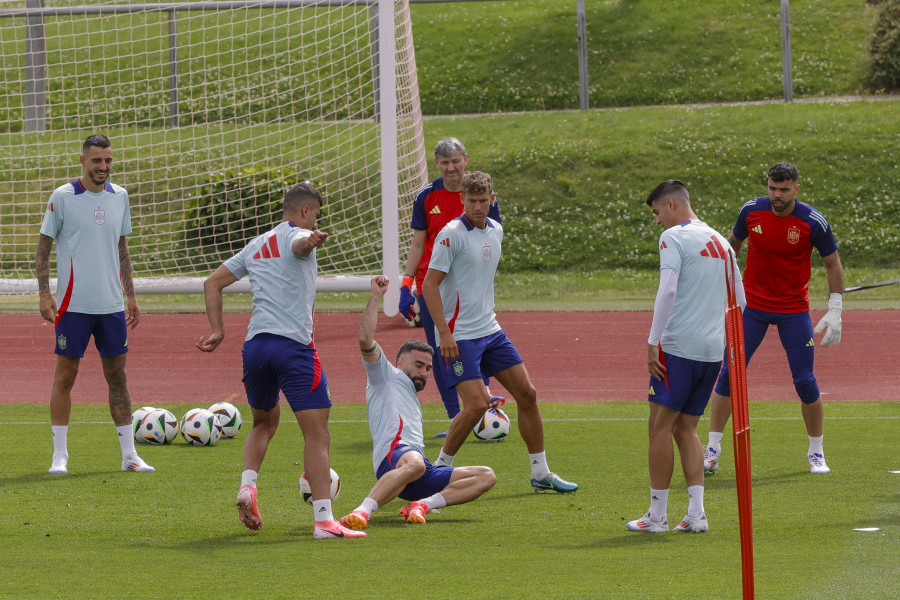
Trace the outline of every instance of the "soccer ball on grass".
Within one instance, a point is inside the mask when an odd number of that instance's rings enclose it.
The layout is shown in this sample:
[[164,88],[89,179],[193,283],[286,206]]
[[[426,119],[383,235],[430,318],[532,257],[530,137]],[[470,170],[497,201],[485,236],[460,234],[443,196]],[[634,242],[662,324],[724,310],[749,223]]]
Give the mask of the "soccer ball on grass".
[[509,435],[510,429],[510,421],[505,412],[498,408],[489,408],[473,429],[473,433],[479,440],[491,442],[496,442],[504,440]]
[[222,435],[216,423],[216,416],[208,410],[201,408],[196,408],[188,411],[182,418],[180,425],[180,429],[183,437],[189,444],[197,446],[210,446],[215,445]]
[[217,420],[217,424],[221,432],[222,437],[229,439],[234,438],[238,433],[242,424],[242,418],[241,414],[235,406],[227,402],[218,402],[209,407],[209,411],[216,415]]
[[135,441],[157,445],[164,444],[171,444],[177,436],[178,428],[178,422],[175,417],[170,411],[163,409],[154,409],[145,415],[135,427]]
[[[341,484],[339,476],[334,469],[330,469],[330,496],[332,501],[336,500],[340,494]],[[299,491],[301,496],[304,501],[311,505],[312,503],[312,497],[309,483],[304,472],[300,477],[299,482]]]

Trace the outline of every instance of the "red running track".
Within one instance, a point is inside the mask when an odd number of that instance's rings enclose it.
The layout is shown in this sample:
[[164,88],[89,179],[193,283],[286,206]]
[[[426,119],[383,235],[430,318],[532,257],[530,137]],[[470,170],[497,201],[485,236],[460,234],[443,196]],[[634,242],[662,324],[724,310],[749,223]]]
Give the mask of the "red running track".
[[[541,401],[579,402],[621,400],[643,401],[647,398],[646,341],[651,319],[649,312],[599,313],[502,313],[498,318],[525,360]],[[170,403],[212,404],[217,401],[244,402],[240,352],[249,314],[226,314],[227,339],[212,355],[198,351],[193,344],[210,330],[204,314],[145,314],[129,338],[128,379],[134,406]],[[817,348],[816,371],[824,400],[900,400],[900,389],[888,374],[888,367],[900,363],[900,311],[846,311],[841,345],[829,349]],[[48,403],[55,361],[53,326],[36,315],[0,315],[0,403]],[[364,403],[365,378],[356,338],[359,314],[316,314],[316,342],[335,403]],[[748,367],[749,400],[796,401],[786,360],[773,327]],[[96,349],[91,345],[83,361],[72,396],[75,403],[106,403],[107,392]],[[380,315],[377,338],[391,358],[405,339],[425,337],[422,329],[410,329],[397,317],[390,319]],[[432,380],[420,397],[427,402],[440,402]],[[813,314],[814,324],[822,313]]]

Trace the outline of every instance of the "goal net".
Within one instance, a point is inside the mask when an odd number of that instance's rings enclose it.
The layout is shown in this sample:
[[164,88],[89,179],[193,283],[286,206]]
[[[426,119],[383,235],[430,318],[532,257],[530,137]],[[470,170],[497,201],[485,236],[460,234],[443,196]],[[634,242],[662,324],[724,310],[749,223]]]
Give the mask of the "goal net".
[[279,221],[284,191],[296,182],[310,181],[323,191],[325,205],[319,227],[331,236],[319,252],[320,289],[368,289],[367,276],[377,273],[400,274],[399,248],[407,246],[410,233],[407,227],[414,191],[426,182],[427,174],[408,0],[292,0],[249,2],[174,2],[150,4],[81,0],[0,0],[0,154],[11,167],[0,172],[0,283],[4,293],[35,293],[34,257],[41,219],[51,190],[81,175],[79,160],[83,139],[94,133],[106,134],[113,141],[114,163],[110,180],[129,190],[134,231],[129,240],[136,281],[140,291],[202,291],[201,280],[249,240]]

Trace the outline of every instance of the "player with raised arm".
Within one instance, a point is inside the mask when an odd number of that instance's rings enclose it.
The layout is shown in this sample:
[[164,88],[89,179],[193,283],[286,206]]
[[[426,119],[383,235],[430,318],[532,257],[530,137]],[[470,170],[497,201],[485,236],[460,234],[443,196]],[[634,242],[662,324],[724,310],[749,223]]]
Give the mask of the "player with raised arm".
[[342,525],[358,530],[365,529],[372,513],[379,507],[398,497],[411,501],[401,509],[400,513],[408,523],[426,523],[425,516],[429,511],[474,500],[493,487],[496,482],[494,472],[487,466],[448,467],[432,465],[424,456],[423,420],[417,393],[425,388],[428,374],[432,367],[432,348],[423,341],[409,340],[401,346],[396,359],[396,367],[391,364],[374,338],[379,301],[387,290],[388,279],[382,275],[372,279],[372,292],[362,315],[359,327],[359,343],[367,378],[366,398],[369,426],[373,441],[373,467],[378,481],[358,507],[339,521]]
[[[746,358],[747,364],[762,341],[770,325],[776,325],[792,373],[794,386],[801,401],[801,411],[809,441],[807,457],[810,473],[821,474],[831,472],[825,461],[823,446],[824,409],[814,371],[815,335],[825,331],[820,345],[827,347],[840,343],[844,277],[836,243],[829,223],[819,211],[795,199],[800,188],[798,168],[789,162],[780,162],[770,168],[768,174],[768,196],[756,198],[744,204],[728,240],[737,255],[746,239],[748,247],[744,276],[747,304],[743,319]],[[730,387],[727,361],[725,359],[711,401],[709,442],[703,459],[706,472],[717,471],[724,428],[731,414]],[[808,289],[811,272],[811,256],[813,248],[817,250],[825,264],[827,281],[830,293],[827,312],[813,330],[809,309]]]
[[285,195],[282,221],[270,231],[253,239],[237,254],[223,263],[204,283],[206,310],[213,333],[196,345],[204,352],[213,352],[225,338],[222,289],[249,274],[252,303],[252,312],[243,348],[243,380],[253,416],[253,426],[245,441],[244,467],[237,499],[239,518],[247,528],[258,531],[262,526],[257,499],[257,478],[269,443],[276,431],[280,420],[279,391],[283,392],[299,424],[304,440],[304,471],[310,486],[314,516],[314,535],[316,539],[359,537],[366,535],[344,528],[334,519],[331,505],[328,419],[331,405],[328,383],[313,342],[313,319],[317,272],[316,250],[329,236],[315,227],[323,202],[320,192],[308,183],[294,185]]
[[[453,419],[460,411],[458,395],[454,387],[444,381],[443,373],[437,364],[439,347],[435,341],[434,324],[422,294],[424,280],[430,260],[435,239],[445,225],[462,213],[461,186],[468,160],[465,145],[455,137],[444,137],[435,145],[434,162],[441,176],[418,191],[414,200],[411,222],[413,233],[401,287],[399,310],[402,316],[410,323],[419,315],[425,331],[426,337],[435,354],[434,378],[449,418]],[[500,223],[499,207],[496,200],[492,205],[488,216]],[[505,402],[501,397],[492,396],[492,405],[499,407]],[[446,437],[446,431],[434,437]],[[414,284],[418,295],[412,292]]]
[[[64,474],[68,472],[67,434],[71,410],[71,391],[78,373],[80,362],[92,336],[100,355],[104,376],[108,385],[108,401],[120,445],[123,471],[154,472],[139,456],[134,447],[131,404],[125,366],[128,349],[127,330],[138,326],[140,314],[132,279],[132,268],[126,237],[132,232],[129,197],[125,189],[108,181],[113,160],[112,144],[105,135],[91,135],[83,142],[81,158],[82,176],[58,188],[51,194],[40,230],[36,261],[41,316],[55,325],[57,359],[50,401],[51,423],[54,449],[49,473]],[[58,309],[49,287],[49,258],[54,239],[57,243],[58,296],[62,294]],[[127,303],[127,315],[123,307],[123,290]]]
[[[659,239],[660,279],[648,342],[649,398],[649,470],[651,486],[650,508],[644,516],[627,523],[628,530],[655,533],[668,531],[667,506],[669,489],[674,467],[673,437],[678,447],[689,496],[688,513],[674,530],[686,532],[703,532],[709,529],[703,502],[704,491],[703,449],[697,431],[698,422],[704,411],[717,376],[725,346],[725,313],[727,306],[726,261],[731,261],[737,275],[737,262],[725,239],[698,218],[691,208],[688,190],[680,180],[663,181],[649,195],[646,202],[664,230]],[[743,306],[743,289],[738,275],[735,288],[738,300]]]
[[464,213],[449,223],[436,238],[431,260],[423,286],[423,295],[434,322],[442,359],[439,365],[448,384],[456,387],[463,405],[462,411],[453,419],[436,465],[452,465],[455,455],[470,432],[489,406],[490,398],[482,380],[485,376],[494,377],[511,393],[518,405],[518,428],[528,449],[532,473],[531,484],[536,491],[550,490],[562,493],[575,492],[579,485],[564,480],[550,470],[545,456],[543,425],[536,392],[520,355],[498,323],[494,311],[493,283],[501,253],[503,230],[500,223],[488,217],[494,199],[492,178],[488,174],[476,171],[465,175],[461,184]]

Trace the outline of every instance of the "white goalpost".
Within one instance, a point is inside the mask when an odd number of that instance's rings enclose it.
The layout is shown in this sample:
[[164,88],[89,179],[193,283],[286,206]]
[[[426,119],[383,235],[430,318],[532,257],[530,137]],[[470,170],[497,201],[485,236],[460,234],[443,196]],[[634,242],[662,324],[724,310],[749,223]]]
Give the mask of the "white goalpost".
[[[51,190],[81,175],[78,158],[84,138],[98,132],[113,141],[114,163],[110,180],[129,190],[134,231],[129,237],[136,286],[140,292],[202,293],[202,280],[224,260],[280,219],[282,194],[294,183],[310,180],[326,198],[320,228],[331,236],[319,252],[319,291],[367,290],[371,275],[385,273],[393,280],[384,306],[395,313],[399,294],[400,252],[410,241],[409,219],[414,192],[428,181],[408,0],[305,0],[135,3],[101,0],[16,0],[0,4],[0,152],[13,167],[0,173],[0,294],[35,294],[34,256],[41,221]],[[229,291],[248,290],[247,282],[238,282]]]

